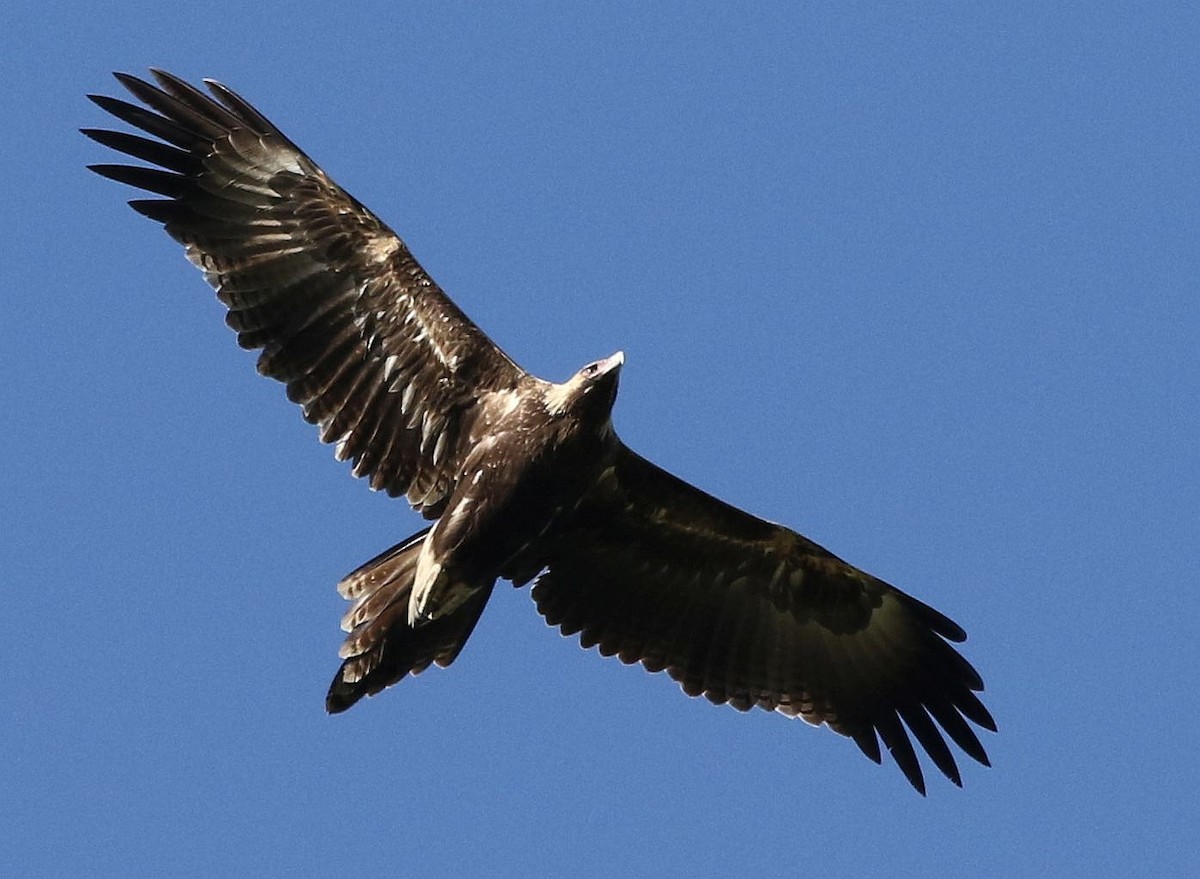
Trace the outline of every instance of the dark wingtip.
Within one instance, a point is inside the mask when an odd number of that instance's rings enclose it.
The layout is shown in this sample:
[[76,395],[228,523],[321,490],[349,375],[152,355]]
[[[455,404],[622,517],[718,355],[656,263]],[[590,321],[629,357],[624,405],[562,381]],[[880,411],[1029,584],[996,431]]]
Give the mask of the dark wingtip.
[[87,169],[99,175],[109,179],[120,180],[118,168],[125,167],[109,163],[96,163],[86,165]]
[[851,734],[852,739],[858,746],[864,755],[875,763],[882,764],[882,757],[877,737],[873,727],[867,727],[867,728]]
[[914,773],[910,773],[908,767],[900,766],[906,778],[918,794],[923,797],[927,797],[927,793],[925,781],[923,775],[919,769]]
[[[926,785],[923,774],[918,773],[914,786],[921,796],[926,797]],[[914,781],[911,778],[910,781]]]
[[962,691],[955,703],[960,713],[979,726],[993,732],[997,731],[996,723],[988,710],[972,691]]
[[139,107],[121,99],[101,94],[86,94],[87,98],[102,109],[124,121],[128,121],[127,116],[129,110],[140,112],[146,112]]
[[141,78],[135,75],[118,71],[113,71],[114,78],[123,86],[133,92],[139,85],[148,85]]
[[128,202],[129,206],[138,213],[154,221],[165,224],[179,218],[182,212],[179,203],[172,199],[135,199]]
[[926,603],[910,596],[906,596],[919,617],[940,636],[953,643],[964,643],[967,639],[967,633],[957,622]]

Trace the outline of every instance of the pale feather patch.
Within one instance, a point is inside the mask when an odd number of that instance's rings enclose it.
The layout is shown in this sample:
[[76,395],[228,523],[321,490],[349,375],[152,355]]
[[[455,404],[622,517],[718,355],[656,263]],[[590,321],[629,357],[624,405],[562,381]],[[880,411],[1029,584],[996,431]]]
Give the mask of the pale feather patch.
[[401,400],[401,412],[406,415],[410,412],[416,392],[416,380],[410,382],[404,390]]
[[545,394],[545,405],[548,412],[552,415],[558,416],[565,412],[574,396],[576,386],[572,380],[561,384],[551,384]]
[[434,587],[441,573],[443,565],[433,560],[429,540],[423,547],[418,561],[416,574],[410,596],[408,615],[408,621],[410,625],[415,625],[418,621],[426,619],[425,609],[428,604]]
[[371,238],[368,242],[359,252],[378,263],[386,263],[401,249],[402,245],[399,239],[392,235],[377,235]]
[[432,454],[432,462],[436,468],[440,463],[448,444],[447,440],[449,435],[448,431],[443,430],[438,435]]
[[[398,356],[393,354],[386,357],[384,361],[383,374],[384,372],[384,380],[390,382],[396,370],[396,365],[398,361]],[[395,391],[394,387],[389,390]]]
[[429,324],[414,301],[409,311],[411,317],[421,329],[413,339],[414,342],[428,340],[430,349],[448,371],[454,372],[458,364],[457,358],[452,351],[445,349],[439,341],[439,335],[444,334],[443,330]]

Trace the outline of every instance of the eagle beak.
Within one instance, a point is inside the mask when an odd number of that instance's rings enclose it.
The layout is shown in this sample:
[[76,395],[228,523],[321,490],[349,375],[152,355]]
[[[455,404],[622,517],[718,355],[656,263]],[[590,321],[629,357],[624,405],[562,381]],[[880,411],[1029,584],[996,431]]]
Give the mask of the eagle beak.
[[603,362],[601,371],[606,374],[611,371],[619,368],[624,364],[625,356],[623,351],[618,351]]

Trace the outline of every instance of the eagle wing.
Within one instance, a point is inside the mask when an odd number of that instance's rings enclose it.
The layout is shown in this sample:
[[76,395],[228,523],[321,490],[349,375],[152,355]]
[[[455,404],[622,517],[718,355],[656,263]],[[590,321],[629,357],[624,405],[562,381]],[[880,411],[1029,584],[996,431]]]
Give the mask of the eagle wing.
[[747,710],[756,705],[828,727],[853,739],[869,758],[880,763],[880,738],[914,787],[925,793],[922,772],[905,726],[948,778],[961,786],[958,769],[941,731],[972,757],[987,766],[986,752],[966,720],[993,731],[996,723],[974,693],[984,688],[979,675],[948,642],[965,640],[963,629],[939,612],[842,560],[795,532],[749,515],[693,487],[623,447],[571,521],[547,546],[532,593],[539,611],[566,636],[579,633],[583,646],[657,672],[665,669],[689,695]]
[[124,73],[115,76],[145,107],[106,96],[89,96],[104,110],[155,138],[107,130],[85,129],[83,133],[102,144],[157,167],[104,164],[90,167],[102,175],[166,197],[129,202],[134,209],[160,223],[180,243],[228,308],[227,320],[244,348],[259,349],[258,371],[286,383],[288,397],[302,406],[305,419],[319,426],[322,441],[336,443],[338,458],[352,460],[354,475],[368,477],[372,488],[403,495],[430,518],[438,516],[455,481],[476,402],[482,395],[533,381],[455,306],[421,267],[398,236],[329,177],[257,110],[225,86],[206,80],[211,96],[170,74],[154,70],[155,85]]

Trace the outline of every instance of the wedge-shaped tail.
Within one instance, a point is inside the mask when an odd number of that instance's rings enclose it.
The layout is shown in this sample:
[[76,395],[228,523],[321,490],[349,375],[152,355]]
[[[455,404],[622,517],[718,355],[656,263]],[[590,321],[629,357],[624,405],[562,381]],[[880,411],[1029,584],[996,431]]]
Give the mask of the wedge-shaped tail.
[[429,529],[425,529],[369,561],[341,581],[338,588],[343,597],[354,602],[342,619],[342,628],[349,633],[339,652],[343,662],[328,691],[325,708],[331,713],[344,712],[364,696],[374,695],[409,674],[419,674],[434,663],[442,667],[449,666],[463,648],[492,592],[492,584],[473,593],[464,604],[445,616],[414,626],[408,623],[409,601],[421,548]]

